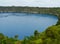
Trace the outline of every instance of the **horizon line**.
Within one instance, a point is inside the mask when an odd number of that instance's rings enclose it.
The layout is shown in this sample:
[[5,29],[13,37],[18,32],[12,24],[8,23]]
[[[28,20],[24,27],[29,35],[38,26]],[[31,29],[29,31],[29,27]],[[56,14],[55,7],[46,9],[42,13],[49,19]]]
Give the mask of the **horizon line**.
[[[1,7],[37,7],[39,6],[21,6],[12,5],[10,6],[0,6]],[[56,7],[52,6],[40,6],[39,7],[44,8],[60,8],[59,6],[54,6]]]

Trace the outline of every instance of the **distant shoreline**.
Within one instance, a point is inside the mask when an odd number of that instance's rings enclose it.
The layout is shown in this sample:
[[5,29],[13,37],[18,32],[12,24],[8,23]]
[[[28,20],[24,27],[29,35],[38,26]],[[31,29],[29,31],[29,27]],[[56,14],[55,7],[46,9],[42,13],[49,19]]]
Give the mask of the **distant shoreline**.
[[20,12],[25,13],[31,13],[44,14],[52,14],[58,16],[59,20],[60,18],[60,8],[58,7],[50,7],[52,8],[48,7],[26,7],[14,6],[0,6],[0,13],[22,13]]

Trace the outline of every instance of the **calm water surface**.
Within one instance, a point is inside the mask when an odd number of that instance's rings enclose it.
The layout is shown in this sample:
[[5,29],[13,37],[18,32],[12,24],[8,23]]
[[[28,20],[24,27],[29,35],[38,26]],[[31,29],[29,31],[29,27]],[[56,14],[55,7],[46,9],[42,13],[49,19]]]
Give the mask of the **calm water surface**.
[[58,20],[56,16],[45,14],[34,14],[20,13],[0,13],[0,33],[2,33],[7,36],[12,37],[17,34],[18,36],[19,34],[19,39],[23,39],[25,37],[23,36],[28,36],[33,34],[34,30],[38,30],[40,32],[44,31],[48,26],[55,25]]

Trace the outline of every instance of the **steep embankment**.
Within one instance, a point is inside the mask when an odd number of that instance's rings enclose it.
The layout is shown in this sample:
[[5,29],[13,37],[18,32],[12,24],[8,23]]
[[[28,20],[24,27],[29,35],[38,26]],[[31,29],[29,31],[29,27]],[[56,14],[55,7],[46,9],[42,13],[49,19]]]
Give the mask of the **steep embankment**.
[[58,8],[51,8],[39,7],[20,7],[10,6],[12,7],[6,6],[7,7],[0,6],[0,10],[1,14],[3,12],[21,12],[32,13],[36,13],[45,14],[49,14],[58,15],[56,16],[60,17],[60,8],[56,7]]

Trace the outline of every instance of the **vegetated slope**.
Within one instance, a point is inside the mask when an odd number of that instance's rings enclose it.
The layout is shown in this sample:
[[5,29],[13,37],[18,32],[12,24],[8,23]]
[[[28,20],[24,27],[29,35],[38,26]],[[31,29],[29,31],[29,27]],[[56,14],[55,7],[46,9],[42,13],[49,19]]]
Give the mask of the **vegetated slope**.
[[15,6],[0,6],[0,12],[23,12],[32,13],[36,13],[49,14],[53,14],[58,15],[60,12],[60,8],[58,7],[49,8],[47,7],[27,7]]
[[27,37],[23,42],[23,44],[60,44],[60,25],[56,26],[54,26],[48,27],[45,31],[41,33],[36,31],[35,32],[34,36]]

